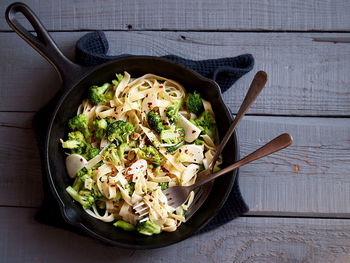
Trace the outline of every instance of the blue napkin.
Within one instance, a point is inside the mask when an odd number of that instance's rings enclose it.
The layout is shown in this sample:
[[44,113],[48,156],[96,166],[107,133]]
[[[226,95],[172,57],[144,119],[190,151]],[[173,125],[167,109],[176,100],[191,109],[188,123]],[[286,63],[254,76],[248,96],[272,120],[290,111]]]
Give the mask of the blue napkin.
[[[173,55],[167,55],[162,57],[181,64],[182,64],[204,76],[213,80],[218,83],[223,93],[230,88],[241,77],[250,71],[254,65],[254,59],[251,54],[245,54],[235,57],[231,57],[196,61],[187,59]],[[115,59],[127,56],[132,56],[129,54],[123,54],[115,56],[110,56],[106,55],[108,50],[108,42],[103,31],[96,31],[87,34],[80,38],[76,44],[76,61],[80,64],[90,66],[100,64]],[[238,173],[235,182],[231,192],[227,200],[217,216],[213,218],[211,222],[199,232],[205,232],[211,230],[220,226],[247,212],[249,209],[242,197],[239,187]],[[46,191],[43,204],[36,216],[37,220],[43,223],[73,230],[72,227],[68,226],[62,219],[55,201],[50,192]],[[36,119],[41,119],[40,114],[44,114],[44,109],[36,115]],[[34,121],[34,127],[39,131],[38,127],[39,123]],[[40,134],[37,133],[38,140],[40,145]],[[48,189],[46,185],[44,176],[44,189]]]

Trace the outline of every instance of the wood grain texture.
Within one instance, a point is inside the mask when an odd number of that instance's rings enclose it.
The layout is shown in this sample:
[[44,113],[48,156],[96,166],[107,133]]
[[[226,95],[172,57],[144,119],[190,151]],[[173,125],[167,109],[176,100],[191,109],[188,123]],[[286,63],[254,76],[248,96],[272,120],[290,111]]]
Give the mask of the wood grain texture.
[[[348,189],[350,189],[350,180],[348,176],[350,168],[350,122],[346,119],[286,117],[259,117],[247,116],[240,125],[238,131],[242,157],[256,149],[283,132],[287,132],[293,135],[294,143],[291,147],[241,168],[240,184],[243,196],[251,208],[251,212],[265,215],[309,213],[313,216],[327,216],[338,214],[342,217],[348,217],[350,213],[350,197]],[[3,156],[0,160],[0,169],[4,175],[12,174],[10,176],[0,176],[0,205],[23,206],[39,206],[42,198],[40,164],[32,130],[26,128],[30,128],[29,120],[32,114],[24,113],[0,113],[0,117],[3,121],[0,127],[0,137],[7,139],[0,142],[0,151]]]
[[[110,54],[130,53],[159,56],[171,53],[192,59],[205,59],[239,55],[245,53],[252,53],[256,60],[255,70],[237,82],[233,88],[225,94],[225,100],[229,106],[235,113],[246,92],[254,73],[258,70],[265,70],[269,75],[267,86],[248,113],[253,114],[294,115],[350,116],[350,76],[348,72],[350,65],[350,45],[345,43],[316,42],[312,39],[323,36],[341,37],[349,34],[274,33],[232,33],[170,32],[107,32],[110,45]],[[58,77],[50,65],[16,35],[12,33],[0,33],[0,53],[4,67],[0,67],[0,111],[35,111],[42,107],[53,95],[58,89],[60,85]],[[54,33],[53,36],[66,54],[72,57],[74,44],[84,33]]]
[[[210,0],[195,0],[191,1],[181,0],[153,0],[145,2],[141,0],[132,1],[124,0],[120,1],[106,0],[102,1],[80,0],[73,1],[61,0],[24,0],[37,14],[49,30],[83,30],[87,29],[114,30],[126,30],[130,29],[141,30],[240,30],[248,31],[273,30],[281,30],[312,31],[316,30],[335,31],[345,31],[350,29],[350,2],[340,0],[315,0],[277,1],[241,0],[237,1],[223,0],[214,2]],[[6,0],[1,2],[0,13],[4,14],[5,7],[14,1]],[[5,20],[0,19],[0,30],[9,30]]]
[[2,234],[0,238],[0,261],[10,263],[19,262],[23,263],[42,262],[58,263],[65,262],[117,262],[142,262],[146,263],[161,262],[233,262],[237,263],[244,262],[316,262],[320,263],[337,262],[350,262],[350,226],[348,220],[298,219],[266,218],[239,218],[213,231],[193,237],[182,242],[165,248],[145,251],[135,251],[106,246],[87,237],[80,236],[73,233],[37,223],[33,218],[36,209],[14,208],[0,208],[0,229]]

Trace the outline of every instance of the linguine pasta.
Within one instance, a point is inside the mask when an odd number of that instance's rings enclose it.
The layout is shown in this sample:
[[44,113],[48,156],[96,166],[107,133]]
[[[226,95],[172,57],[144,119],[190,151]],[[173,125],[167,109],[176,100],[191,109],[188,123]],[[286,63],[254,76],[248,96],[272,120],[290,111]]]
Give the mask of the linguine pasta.
[[[69,160],[84,160],[84,168],[69,175],[75,179],[73,185],[67,188],[68,193],[76,200],[80,202],[89,215],[105,222],[123,221],[131,229],[139,224],[145,217],[135,213],[133,207],[143,201],[147,220],[161,230],[170,232],[175,231],[186,219],[186,213],[195,197],[193,191],[185,203],[176,208],[169,206],[162,190],[168,187],[180,185],[185,186],[193,184],[197,179],[197,174],[208,167],[215,153],[218,142],[216,128],[208,125],[215,123],[213,110],[209,102],[201,99],[202,112],[208,115],[190,112],[187,100],[188,95],[183,87],[175,81],[151,74],[147,74],[138,78],[132,78],[126,71],[123,75],[118,74],[101,96],[102,100],[95,104],[89,99],[85,99],[78,108],[77,115],[86,122],[86,127],[79,123],[74,126],[74,120],[69,124],[72,134],[68,134],[68,140],[62,143],[63,147],[70,150],[69,155],[78,156]],[[127,123],[131,123],[131,130],[123,133],[117,130],[123,139],[119,137],[113,138],[112,123],[117,123],[121,126]],[[161,121],[157,126],[150,119],[152,114]],[[77,133],[82,132],[84,139],[76,139]],[[210,124],[206,123],[208,116],[212,118]],[[169,117],[171,107],[175,114]],[[72,165],[67,157],[67,166]],[[149,231],[139,233],[153,234]]]

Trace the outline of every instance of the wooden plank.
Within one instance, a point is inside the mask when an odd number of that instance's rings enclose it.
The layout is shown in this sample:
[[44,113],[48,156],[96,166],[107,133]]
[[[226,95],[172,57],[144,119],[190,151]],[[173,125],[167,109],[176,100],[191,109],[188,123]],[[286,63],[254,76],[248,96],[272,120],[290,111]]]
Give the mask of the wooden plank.
[[[3,160],[0,164],[0,178],[1,182],[0,189],[0,200],[9,200],[8,204],[15,204],[19,206],[37,206],[41,203],[43,194],[42,191],[42,176],[40,166],[39,154],[31,125],[32,113],[0,113],[0,136],[2,142],[0,148],[0,159]],[[3,202],[5,205],[7,202]]]
[[[124,53],[153,55],[157,56],[171,53],[193,59],[201,59],[234,56],[244,53],[251,53],[255,56],[256,64],[254,71],[240,80],[230,91],[225,94],[225,100],[234,113],[242,100],[255,71],[262,69],[269,73],[270,78],[266,88],[257,101],[249,111],[250,114],[292,115],[350,116],[350,76],[348,72],[350,65],[350,45],[345,43],[315,42],[313,38],[328,37],[338,38],[349,34],[271,33],[238,33],[164,32],[108,32],[107,36],[110,41],[110,54]],[[0,111],[35,111],[44,105],[60,86],[58,78],[49,64],[47,63],[17,36],[12,33],[0,33],[1,40],[0,51],[4,67],[0,67]],[[54,37],[65,53],[72,57],[74,42],[85,33],[53,33]]]
[[[319,1],[315,0],[280,1],[276,0],[268,1],[249,1],[241,0],[237,1],[223,0],[215,2],[208,0],[194,0],[190,2],[183,0],[174,1],[170,0],[154,0],[145,2],[141,0],[131,1],[126,0],[116,1],[111,0],[97,1],[90,1],[78,0],[74,1],[54,0],[24,0],[34,10],[49,30],[83,30],[87,29],[114,30],[126,30],[130,29],[139,30],[238,30],[248,31],[252,30],[256,31],[265,30],[280,30],[313,31],[317,30],[330,31],[348,31],[350,27],[350,5],[349,1],[336,0],[332,1],[326,0]],[[4,14],[5,9],[13,0],[4,0],[0,7],[0,13]],[[0,22],[0,30],[10,30],[3,18]]]
[[250,207],[252,213],[265,214],[298,214],[309,216],[332,216],[337,213],[345,217],[349,217],[350,187],[349,173],[350,167],[350,124],[349,119],[337,118],[308,118],[296,117],[292,118],[278,117],[247,117],[238,129],[242,155],[243,156],[255,150],[261,145],[282,133],[288,132],[295,138],[292,146],[270,156],[247,165],[241,169],[240,183],[243,195]]
[[348,220],[300,219],[288,218],[240,218],[233,221],[220,228],[207,233],[196,236],[169,247],[154,250],[138,251],[109,247],[93,240],[73,233],[37,223],[33,218],[36,209],[12,208],[0,208],[0,227],[2,235],[0,236],[1,252],[0,258],[1,262],[48,262],[52,263],[59,262],[115,262],[116,258],[121,262],[143,262],[147,263],[162,262],[265,262],[350,262],[350,226]]
[[[251,152],[281,133],[288,132],[294,136],[294,143],[291,147],[264,159],[260,160],[241,168],[240,184],[243,196],[253,212],[262,215],[290,214],[290,213],[310,216],[329,216],[350,217],[349,196],[350,182],[348,177],[350,166],[350,157],[348,153],[350,146],[350,123],[348,119],[338,118],[260,117],[247,116],[242,122],[238,130],[242,157]],[[31,114],[19,113],[0,113],[0,118],[5,125],[0,126],[0,138],[9,138],[0,142],[0,169],[5,176],[0,176],[0,205],[23,206],[39,206],[42,196],[39,158],[35,145],[33,131],[16,127],[28,127],[28,120]],[[7,125],[10,119],[12,121],[11,125]]]

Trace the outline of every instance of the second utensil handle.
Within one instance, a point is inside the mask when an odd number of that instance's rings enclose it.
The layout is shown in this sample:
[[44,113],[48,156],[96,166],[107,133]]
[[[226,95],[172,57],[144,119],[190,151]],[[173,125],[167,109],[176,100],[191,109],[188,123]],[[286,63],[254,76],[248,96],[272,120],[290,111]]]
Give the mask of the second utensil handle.
[[206,175],[206,178],[202,178],[199,182],[189,186],[194,189],[220,176],[238,168],[253,161],[257,160],[268,155],[285,148],[292,144],[293,139],[289,134],[285,133],[280,135],[252,153],[248,155],[242,159],[231,165],[215,173],[210,174]]

